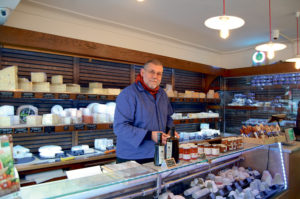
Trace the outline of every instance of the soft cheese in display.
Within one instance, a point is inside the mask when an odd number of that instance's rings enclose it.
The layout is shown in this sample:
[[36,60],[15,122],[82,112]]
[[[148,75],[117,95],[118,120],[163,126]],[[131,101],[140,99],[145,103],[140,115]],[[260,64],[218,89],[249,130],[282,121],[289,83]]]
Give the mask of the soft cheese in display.
[[42,118],[44,117],[37,115],[28,115],[26,118],[26,124],[29,126],[37,126],[42,125]]
[[63,107],[60,105],[54,105],[51,109],[51,113],[54,114],[61,115],[61,114],[63,111]]
[[50,87],[50,91],[56,93],[62,93],[66,92],[67,88],[66,90],[66,84],[51,84]]
[[50,83],[48,82],[40,82],[38,83],[34,82],[33,85],[33,91],[36,92],[50,92]]
[[47,77],[46,73],[42,72],[31,72],[31,82],[38,83],[45,82],[47,81]]
[[13,122],[11,116],[0,116],[0,127],[8,127],[12,126]]
[[80,85],[76,84],[67,84],[67,92],[72,93],[80,93],[81,89],[80,90]]
[[0,90],[8,90],[12,91],[18,89],[18,77],[17,75],[18,71],[18,67],[16,66],[12,66],[10,67],[5,68],[1,70],[0,71]]
[[63,84],[63,76],[61,75],[53,75],[51,78],[51,83],[54,84]]
[[55,155],[59,153],[63,153],[62,148],[60,146],[52,145],[45,145],[47,146],[43,146],[39,148],[39,153],[40,157],[45,158],[55,158]]
[[21,116],[20,117],[20,122],[24,124],[26,123],[26,117],[29,115],[38,115],[38,108],[35,107],[31,105],[23,105],[19,107],[18,107],[17,111],[17,115]]
[[14,106],[6,105],[2,105],[4,106],[0,106],[0,116],[10,116],[14,115]]
[[42,124],[45,125],[55,125],[60,124],[60,117],[58,115],[54,114],[44,114],[42,120]]

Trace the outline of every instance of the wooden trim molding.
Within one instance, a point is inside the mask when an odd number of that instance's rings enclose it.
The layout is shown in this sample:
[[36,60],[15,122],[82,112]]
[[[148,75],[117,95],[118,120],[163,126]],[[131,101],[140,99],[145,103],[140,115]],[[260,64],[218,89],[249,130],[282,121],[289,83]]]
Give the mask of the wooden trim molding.
[[4,45],[8,45],[17,47],[30,48],[41,50],[44,50],[55,53],[65,53],[78,56],[84,56],[115,61],[125,62],[133,64],[143,64],[150,59],[158,59],[167,67],[202,73],[220,76],[225,70],[220,68],[215,68],[211,66],[179,59],[160,55],[133,50],[86,41],[49,34],[5,26],[0,26],[0,43]]
[[223,76],[226,77],[236,77],[243,76],[260,75],[267,74],[286,73],[299,73],[300,71],[296,69],[295,70],[295,65],[294,63],[286,62],[280,62],[278,63],[269,65],[261,66],[249,67],[233,69],[228,69],[224,71]]

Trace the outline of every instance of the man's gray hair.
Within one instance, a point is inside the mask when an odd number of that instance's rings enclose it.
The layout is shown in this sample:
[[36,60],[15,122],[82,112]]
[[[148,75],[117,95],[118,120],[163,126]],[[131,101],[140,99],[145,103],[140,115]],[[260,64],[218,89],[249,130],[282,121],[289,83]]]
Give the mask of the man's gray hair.
[[163,65],[160,61],[156,59],[153,59],[148,61],[144,64],[144,68],[145,70],[150,63],[151,63],[155,65],[158,65],[163,66]]

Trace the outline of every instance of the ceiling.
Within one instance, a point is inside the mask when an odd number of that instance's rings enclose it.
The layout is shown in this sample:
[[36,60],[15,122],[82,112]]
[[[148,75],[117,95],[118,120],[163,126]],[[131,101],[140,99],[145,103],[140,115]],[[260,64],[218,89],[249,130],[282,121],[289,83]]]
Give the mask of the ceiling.
[[[219,37],[218,31],[205,27],[204,22],[207,18],[220,15],[222,14],[223,4],[223,0],[146,0],[142,3],[135,0],[32,0],[30,1],[67,12],[75,13],[84,17],[90,17],[95,18],[101,22],[107,22],[127,28],[164,38],[169,39],[196,47],[220,53],[230,53],[246,49],[253,48],[255,45],[269,41],[269,25],[268,0],[226,0],[226,14],[240,17],[245,20],[245,25],[238,29],[230,31],[230,35],[228,39],[224,40]],[[296,37],[296,11],[300,11],[300,0],[271,0],[272,18],[272,29],[279,29],[282,34],[295,41]],[[287,38],[281,37],[277,41],[284,42],[289,42]]]

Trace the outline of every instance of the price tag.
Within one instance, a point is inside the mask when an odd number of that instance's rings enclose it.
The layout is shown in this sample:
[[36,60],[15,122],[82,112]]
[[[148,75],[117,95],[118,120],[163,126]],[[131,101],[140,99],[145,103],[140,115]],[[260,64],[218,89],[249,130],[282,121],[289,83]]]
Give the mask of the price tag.
[[55,97],[53,93],[44,93],[43,96],[44,99],[54,99]]
[[97,125],[95,124],[88,124],[86,125],[88,130],[96,130]]
[[107,96],[103,95],[101,95],[100,98],[102,100],[106,100]]
[[165,165],[167,168],[171,168],[176,167],[176,163],[174,159],[175,158],[169,158],[171,159],[166,159],[164,160],[165,164]]
[[15,134],[18,133],[28,133],[28,128],[16,128],[15,130]]
[[43,128],[41,127],[31,127],[30,130],[31,133],[38,133],[43,132]]
[[74,124],[74,129],[77,130],[84,130],[85,125],[83,124],[76,124],[75,126]]
[[70,94],[59,94],[58,97],[60,99],[70,99]]
[[13,92],[8,92],[2,91],[4,92],[0,92],[0,98],[13,98],[14,94]]
[[70,130],[70,126],[65,126],[63,127],[64,131],[69,131]]
[[80,100],[85,100],[86,99],[86,95],[78,94],[76,98]]
[[12,134],[13,132],[13,128],[4,128],[0,129],[0,134]]
[[97,95],[88,95],[87,98],[89,100],[97,100]]
[[45,134],[46,133],[50,133],[55,132],[55,126],[45,126],[44,129]]
[[30,92],[28,93],[26,92],[21,94],[22,98],[28,98],[26,99],[30,98],[34,98],[35,97],[34,93]]

